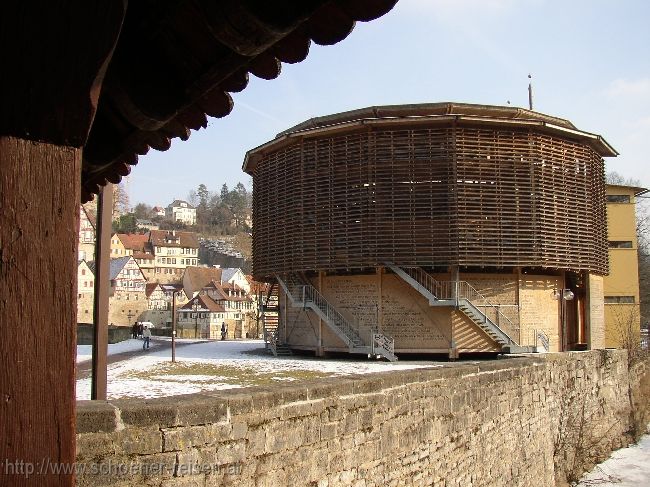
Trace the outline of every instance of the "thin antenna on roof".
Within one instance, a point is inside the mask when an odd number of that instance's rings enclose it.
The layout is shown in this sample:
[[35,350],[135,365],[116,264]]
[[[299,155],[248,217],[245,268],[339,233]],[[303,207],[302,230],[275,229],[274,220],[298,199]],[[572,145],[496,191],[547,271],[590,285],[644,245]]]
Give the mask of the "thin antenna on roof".
[[529,82],[528,91],[529,104],[529,108],[532,112],[533,108],[533,102],[532,83],[532,76],[529,72],[528,77],[531,81]]

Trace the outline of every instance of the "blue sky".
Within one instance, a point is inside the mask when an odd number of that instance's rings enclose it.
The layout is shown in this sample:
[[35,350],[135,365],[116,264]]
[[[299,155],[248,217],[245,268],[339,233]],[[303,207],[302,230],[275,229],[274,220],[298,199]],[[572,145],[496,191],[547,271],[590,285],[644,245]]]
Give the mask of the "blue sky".
[[184,198],[202,182],[212,191],[218,191],[224,182],[231,187],[239,181],[250,184],[250,178],[240,170],[246,151],[273,138],[275,134],[310,117],[375,105],[450,101],[476,103],[527,107],[528,72],[533,74],[534,110],[571,120],[579,129],[600,134],[622,154],[607,161],[607,168],[640,180],[643,186],[650,187],[650,159],[647,151],[650,133],[650,2],[643,0],[401,0],[386,16],[369,23],[358,23],[351,35],[337,46],[312,46],[307,60],[295,65],[283,65],[280,77],[270,82],[253,77],[244,93],[234,94],[235,108],[225,119],[210,119],[208,128],[193,133],[186,143],[176,138],[167,152],[150,151],[133,170],[128,184],[131,203],[167,204],[176,198]]

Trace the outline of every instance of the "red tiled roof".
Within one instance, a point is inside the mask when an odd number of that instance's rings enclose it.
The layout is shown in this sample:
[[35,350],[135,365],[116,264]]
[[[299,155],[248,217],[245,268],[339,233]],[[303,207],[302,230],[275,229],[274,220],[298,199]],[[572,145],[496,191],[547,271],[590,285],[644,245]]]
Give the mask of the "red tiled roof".
[[96,229],[96,219],[95,215],[91,210],[85,206],[87,205],[82,204],[81,207],[87,218],[94,229]]
[[217,292],[220,296],[215,299],[220,300],[227,300],[228,298],[227,294],[224,291],[220,283],[213,280],[207,285],[202,288],[201,291],[205,290],[206,292],[211,291],[213,290]]
[[183,280],[188,279],[187,286],[194,291],[199,290],[210,284],[213,281],[220,282],[222,270],[219,268],[189,266],[184,269]]
[[183,306],[179,309],[186,310],[192,310],[193,305],[195,301],[199,301],[203,308],[207,309],[211,312],[225,312],[226,310],[224,306],[217,303],[213,299],[206,295],[198,295]]
[[150,236],[149,242],[154,246],[167,247],[199,248],[199,244],[197,234],[193,232],[158,230],[152,230],[149,232]]
[[117,234],[125,248],[135,251],[145,251],[145,246],[148,242],[149,238],[149,234]]
[[159,288],[159,283],[147,283],[145,287],[145,291],[147,298],[155,291],[158,286]]

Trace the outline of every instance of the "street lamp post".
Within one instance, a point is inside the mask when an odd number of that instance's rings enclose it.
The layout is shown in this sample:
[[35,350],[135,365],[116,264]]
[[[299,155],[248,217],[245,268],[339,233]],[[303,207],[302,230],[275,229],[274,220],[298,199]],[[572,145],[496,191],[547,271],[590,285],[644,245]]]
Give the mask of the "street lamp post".
[[172,350],[172,362],[176,362],[176,303],[176,296],[181,292],[177,291],[172,291]]
[[199,299],[195,299],[194,304],[193,302],[192,308],[195,313],[195,338],[198,338],[198,311],[200,307],[198,300]]

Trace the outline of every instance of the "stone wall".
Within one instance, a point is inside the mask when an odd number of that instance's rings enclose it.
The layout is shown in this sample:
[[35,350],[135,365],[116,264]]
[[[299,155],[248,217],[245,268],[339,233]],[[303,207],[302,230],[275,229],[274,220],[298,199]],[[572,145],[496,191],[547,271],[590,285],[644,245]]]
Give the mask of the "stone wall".
[[640,382],[629,377],[627,355],[622,351],[608,350],[539,356],[470,363],[450,363],[442,367],[337,378],[271,388],[251,388],[149,400],[80,401],[77,410],[78,485],[145,485],[158,486],[219,485],[255,486],[302,485],[334,486],[343,485],[373,486],[396,485],[510,486],[555,485],[627,442],[630,425],[630,385]]
[[109,322],[118,325],[126,326],[131,325],[136,321],[143,321],[143,315],[148,309],[148,303],[144,291],[115,291],[113,295],[109,297]]

